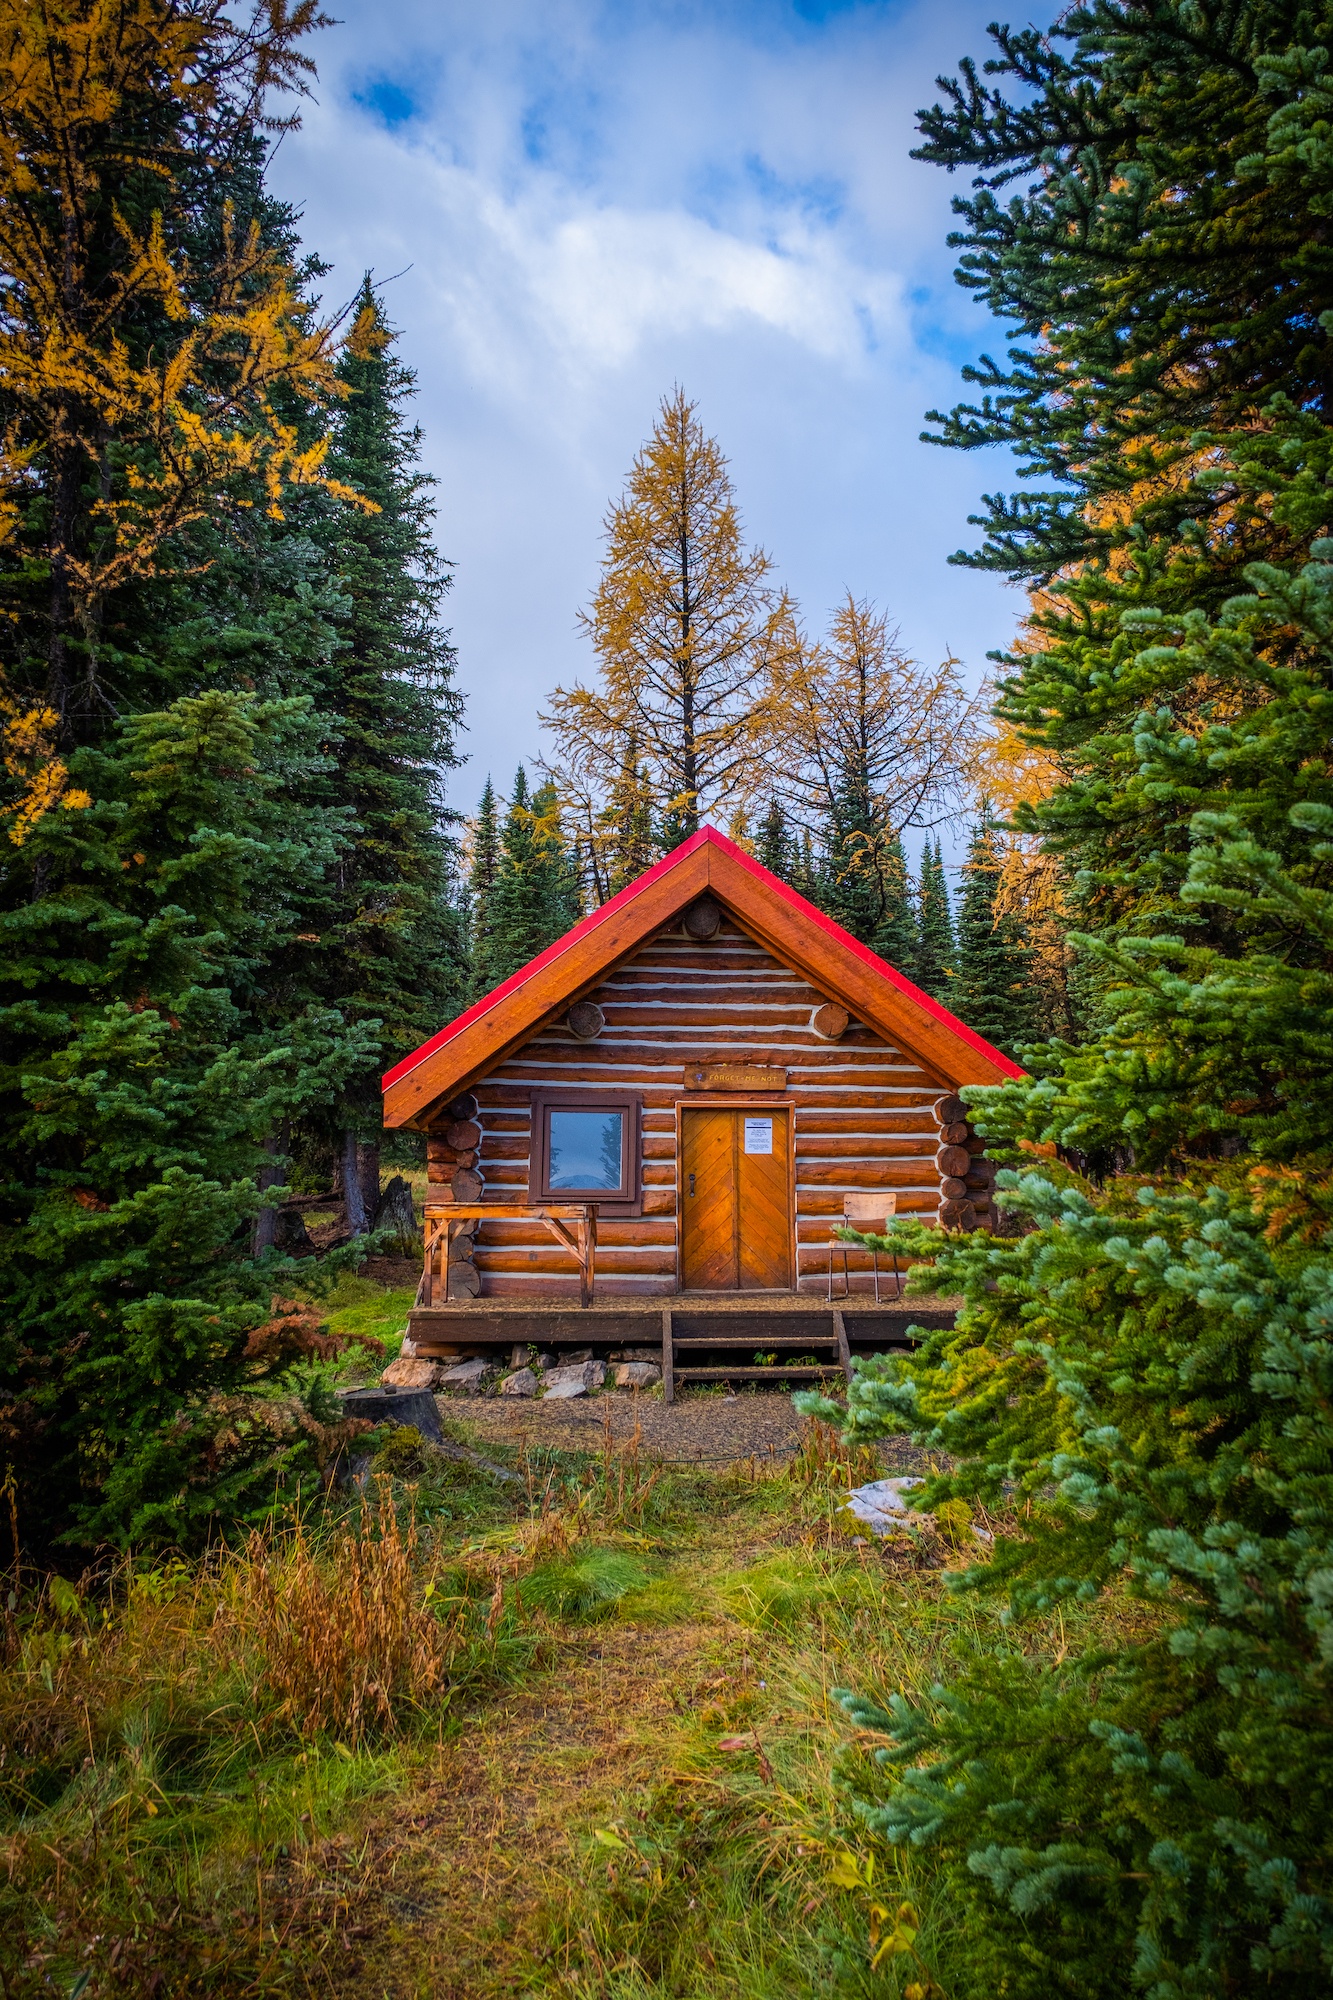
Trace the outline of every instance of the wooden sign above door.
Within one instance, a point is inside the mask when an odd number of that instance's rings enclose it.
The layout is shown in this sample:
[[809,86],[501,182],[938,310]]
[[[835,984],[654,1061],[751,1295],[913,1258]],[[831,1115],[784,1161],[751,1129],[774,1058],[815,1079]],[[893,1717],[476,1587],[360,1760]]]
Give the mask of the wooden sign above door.
[[688,1090],[739,1092],[769,1092],[786,1090],[787,1068],[746,1064],[715,1063],[684,1066],[684,1087]]

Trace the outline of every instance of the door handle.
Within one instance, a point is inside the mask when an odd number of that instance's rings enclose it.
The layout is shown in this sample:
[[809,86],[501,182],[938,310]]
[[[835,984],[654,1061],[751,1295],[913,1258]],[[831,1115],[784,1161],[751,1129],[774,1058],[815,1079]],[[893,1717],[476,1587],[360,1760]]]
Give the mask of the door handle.
[[695,1196],[695,1174],[692,1172],[688,1174],[689,1187],[688,1192],[690,1197]]

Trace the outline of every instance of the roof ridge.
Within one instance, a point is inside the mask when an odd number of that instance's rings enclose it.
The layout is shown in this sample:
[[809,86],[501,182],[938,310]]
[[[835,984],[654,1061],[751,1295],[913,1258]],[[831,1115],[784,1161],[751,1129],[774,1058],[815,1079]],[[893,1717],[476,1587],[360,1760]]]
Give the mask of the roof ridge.
[[386,1092],[470,1027],[479,1022],[539,974],[611,922],[693,854],[709,846],[763,885],[764,889],[894,987],[899,994],[1004,1075],[1018,1078],[1024,1070],[945,1007],[711,824],[705,824],[494,989],[480,998],[384,1074],[382,1082]]

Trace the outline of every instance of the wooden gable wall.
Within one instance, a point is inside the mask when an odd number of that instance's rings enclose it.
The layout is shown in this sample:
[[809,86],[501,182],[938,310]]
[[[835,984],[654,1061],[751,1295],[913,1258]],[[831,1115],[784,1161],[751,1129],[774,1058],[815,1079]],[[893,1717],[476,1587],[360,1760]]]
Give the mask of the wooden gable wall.
[[[678,920],[641,947],[587,997],[604,1009],[606,1026],[594,1042],[582,1042],[561,1022],[547,1026],[473,1088],[482,1135],[477,1164],[488,1199],[527,1200],[531,1092],[565,1085],[635,1090],[643,1096],[643,1215],[600,1218],[596,1271],[598,1294],[671,1294],[677,1290],[676,1105],[683,1098],[682,1067],[700,1059],[784,1066],[794,1109],[798,1286],[809,1291],[825,1286],[830,1225],[848,1191],[896,1189],[899,1212],[934,1216],[939,1204],[938,1131],[931,1107],[944,1086],[868,1029],[853,1025],[836,1044],[821,1040],[809,1026],[811,1012],[827,999],[727,918],[716,936],[702,944],[688,937]],[[476,1259],[485,1295],[576,1295],[575,1268],[539,1223],[499,1219],[484,1225],[477,1239]]]

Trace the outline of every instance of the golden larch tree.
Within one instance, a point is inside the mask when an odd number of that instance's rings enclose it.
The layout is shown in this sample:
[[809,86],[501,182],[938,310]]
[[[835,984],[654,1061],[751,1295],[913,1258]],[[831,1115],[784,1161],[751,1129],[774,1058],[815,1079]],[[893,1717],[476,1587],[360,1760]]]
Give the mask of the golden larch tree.
[[706,436],[693,405],[679,389],[663,400],[652,436],[634,460],[624,495],[605,518],[606,553],[597,592],[581,620],[599,659],[598,685],[555,689],[545,721],[557,747],[552,772],[571,798],[587,803],[589,824],[623,781],[627,743],[634,743],[638,768],[646,770],[664,840],[669,844],[695,830],[702,814],[733,807],[757,786],[767,721],[767,686],[776,651],[786,642],[791,620],[787,597],[772,581],[773,562],[761,548],[746,548],[726,461],[716,440]]
[[[324,483],[324,424],[302,426],[300,411],[327,407],[338,394],[334,326],[318,320],[285,256],[264,241],[257,222],[239,230],[224,209],[219,251],[201,266],[190,254],[183,180],[220,165],[242,129],[279,123],[262,112],[266,92],[301,90],[311,65],[297,44],[324,21],[312,0],[261,0],[237,13],[212,0],[0,0],[0,522],[4,623],[20,636],[0,700],[4,761],[11,780],[10,838],[20,840],[42,810],[77,801],[65,788],[59,747],[74,736],[74,719],[99,707],[98,639],[108,594],[179,559],[181,534],[207,513],[261,502],[276,514],[291,483]],[[40,612],[45,686],[32,682],[34,573],[47,579]]]
[[826,638],[812,641],[792,620],[785,644],[773,650],[765,708],[784,754],[772,760],[768,786],[795,824],[820,837],[833,819],[849,787],[865,794],[865,806],[894,831],[934,824],[954,811],[967,793],[990,690],[968,691],[959,661],[951,657],[935,667],[924,667],[902,649],[885,613],[849,590],[834,612]]

